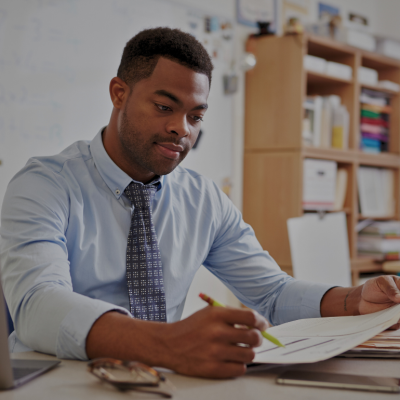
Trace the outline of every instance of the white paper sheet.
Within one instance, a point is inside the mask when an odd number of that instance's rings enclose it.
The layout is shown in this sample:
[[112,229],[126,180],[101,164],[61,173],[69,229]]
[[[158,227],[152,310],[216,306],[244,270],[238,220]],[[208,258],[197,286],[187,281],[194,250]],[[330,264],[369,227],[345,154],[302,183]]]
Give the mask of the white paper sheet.
[[371,314],[359,316],[307,319],[295,321],[268,329],[268,332],[278,338],[287,347],[281,348],[264,339],[261,347],[257,348],[254,363],[273,363],[277,364],[310,363],[328,359],[355,347],[398,322],[400,315],[400,304],[385,310]]

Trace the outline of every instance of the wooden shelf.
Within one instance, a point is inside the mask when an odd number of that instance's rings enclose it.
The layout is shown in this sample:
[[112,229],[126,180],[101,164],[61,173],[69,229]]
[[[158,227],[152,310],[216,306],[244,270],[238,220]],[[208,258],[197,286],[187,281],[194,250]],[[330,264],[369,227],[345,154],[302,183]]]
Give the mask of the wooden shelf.
[[338,42],[328,38],[308,34],[304,34],[304,38],[307,43],[307,47],[308,53],[313,55],[328,59],[352,55],[354,55],[354,51],[353,47]]
[[322,84],[352,84],[353,80],[344,79],[329,75],[310,71],[307,71],[307,83],[311,85],[324,83]]
[[363,272],[375,272],[382,271],[382,264],[374,260],[373,258],[369,257],[358,257],[351,259],[351,267],[352,271],[360,273]]
[[389,94],[395,96],[393,95],[398,95],[400,92],[384,88],[381,87],[377,85],[369,85],[362,83],[361,86],[363,88],[374,90]]
[[400,164],[400,157],[398,154],[388,153],[372,154],[360,151],[357,151],[357,161],[360,165],[380,167],[387,168],[399,168]]
[[370,166],[388,168],[400,168],[400,158],[399,154],[387,153],[372,154],[363,152],[359,150],[349,150],[329,148],[324,148],[304,146],[302,150],[303,156],[309,158],[315,158],[335,161],[345,163],[354,163],[366,166]]
[[370,216],[359,215],[358,218],[358,220],[372,219],[376,220],[385,221],[394,220],[396,219],[396,215],[384,217],[380,216],[374,216],[376,217]]
[[[328,210],[324,212],[331,213],[343,212],[347,215],[351,214],[351,209],[350,207],[346,207],[340,210]],[[311,213],[316,213],[319,211],[315,210],[304,210],[304,214]]]
[[[305,158],[310,158],[335,161],[340,168],[345,168],[348,174],[347,191],[343,210],[346,214],[353,283],[357,282],[359,272],[381,271],[381,265],[372,259],[357,256],[357,237],[356,224],[366,216],[359,215],[357,178],[359,166],[367,166],[392,169],[395,177],[394,193],[396,206],[393,218],[375,218],[379,220],[400,219],[400,97],[397,92],[375,86],[361,84],[356,80],[359,66],[377,69],[379,80],[388,80],[400,84],[400,61],[365,51],[326,38],[305,35],[295,36],[249,38],[247,49],[256,55],[258,62],[254,69],[248,72],[246,78],[244,180],[243,217],[252,226],[261,245],[287,270],[291,269],[290,247],[287,229],[287,219],[302,216],[303,184],[303,163]],[[317,95],[321,96],[338,95],[348,111],[350,118],[349,149],[319,148],[303,145],[302,132],[304,112],[303,105],[306,95]],[[359,150],[360,134],[360,92],[362,87],[390,94],[392,112],[390,117],[389,152],[376,154],[366,153]],[[347,65],[353,69],[353,79],[347,80],[304,70],[304,54],[308,54]]]
[[303,156],[309,158],[315,158],[335,161],[351,163],[354,161],[355,151],[351,150],[338,149],[332,148],[326,148],[314,147],[304,146],[302,150]]
[[361,58],[362,58],[361,62],[363,66],[374,69],[379,70],[391,68],[400,68],[400,61],[377,53],[365,51],[361,51]]

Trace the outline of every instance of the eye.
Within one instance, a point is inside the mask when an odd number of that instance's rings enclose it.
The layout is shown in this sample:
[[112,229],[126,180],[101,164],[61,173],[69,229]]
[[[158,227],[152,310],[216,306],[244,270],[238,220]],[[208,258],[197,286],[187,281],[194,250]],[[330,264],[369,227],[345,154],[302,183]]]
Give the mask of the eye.
[[163,105],[159,104],[155,104],[157,108],[158,108],[162,111],[170,111],[171,109],[170,107]]
[[195,122],[202,122],[203,121],[202,117],[198,116],[194,116],[192,117]]

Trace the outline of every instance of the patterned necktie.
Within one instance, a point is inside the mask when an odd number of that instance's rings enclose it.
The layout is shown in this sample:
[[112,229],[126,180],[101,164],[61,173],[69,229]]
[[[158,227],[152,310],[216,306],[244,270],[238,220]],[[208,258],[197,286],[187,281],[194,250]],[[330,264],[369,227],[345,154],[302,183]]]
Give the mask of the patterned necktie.
[[127,268],[126,273],[131,313],[134,317],[139,319],[166,322],[166,308],[162,266],[157,237],[152,219],[151,202],[157,189],[153,184],[146,186],[132,181],[125,190],[126,195],[134,205],[134,209],[128,238],[126,258],[126,264]]

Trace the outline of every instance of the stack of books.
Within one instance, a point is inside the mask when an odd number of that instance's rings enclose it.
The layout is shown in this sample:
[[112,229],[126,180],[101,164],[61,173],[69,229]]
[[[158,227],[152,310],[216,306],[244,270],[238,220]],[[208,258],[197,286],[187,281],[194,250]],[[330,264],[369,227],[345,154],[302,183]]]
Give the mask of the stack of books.
[[358,252],[359,256],[367,256],[375,258],[377,260],[400,260],[400,221],[388,221],[386,222],[374,222],[359,232],[357,244]]
[[360,96],[361,108],[361,119],[360,123],[361,139],[361,149],[366,152],[371,153],[378,153],[388,151],[389,135],[390,122],[389,117],[391,111],[390,102],[390,97],[388,94],[378,91],[363,88]]

